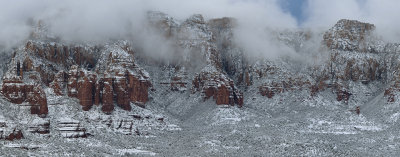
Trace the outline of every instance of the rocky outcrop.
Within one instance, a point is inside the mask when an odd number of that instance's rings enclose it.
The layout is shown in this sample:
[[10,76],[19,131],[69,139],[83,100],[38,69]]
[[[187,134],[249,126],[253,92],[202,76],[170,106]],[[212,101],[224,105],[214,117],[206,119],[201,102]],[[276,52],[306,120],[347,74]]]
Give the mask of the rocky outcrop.
[[248,86],[252,85],[251,76],[249,72],[249,67],[245,57],[242,49],[235,43],[234,34],[234,30],[237,26],[237,20],[233,18],[227,17],[222,18],[212,19],[208,21],[208,24],[212,33],[212,40],[216,45],[216,51],[219,53],[220,59],[218,62],[220,63],[222,69],[238,84]]
[[171,78],[169,83],[166,83],[170,85],[170,89],[173,91],[178,91],[183,92],[187,90],[187,86],[188,82],[187,79],[188,81],[187,73],[184,67],[175,67],[174,69],[175,75],[172,77]]
[[125,110],[131,111],[130,101],[131,102],[130,96],[130,92],[131,92],[128,87],[128,84],[129,82],[125,76],[124,78],[124,74],[119,74],[115,79],[113,86],[114,86],[113,89],[115,90],[116,96],[116,101],[117,105]]
[[[105,73],[103,78],[98,78],[97,75],[82,69],[71,69],[69,73],[68,90],[69,96],[78,98],[80,103],[85,111],[89,110],[93,104],[102,104],[103,112],[107,113],[111,113],[114,108],[114,102],[120,107],[125,110],[131,111],[130,103],[133,102],[139,104],[145,104],[148,100],[148,90],[151,84],[148,80],[148,76],[144,76],[143,74],[134,73],[128,70],[120,69],[114,69],[110,72]],[[144,73],[140,68],[136,68],[137,72]]]
[[0,119],[0,139],[4,139],[4,133],[7,126],[6,121],[5,121],[2,119]]
[[[94,55],[95,53],[99,53],[101,47],[94,46],[90,46],[72,45],[68,46],[68,45],[59,44],[55,42],[45,42],[47,43],[32,41],[28,41],[26,44],[24,49],[35,57],[41,58],[51,62],[60,65],[66,66],[66,67],[74,65],[81,65],[89,68],[93,68],[97,61]],[[29,69],[29,65],[25,68]],[[31,69],[33,68],[35,67],[31,67]]]
[[49,113],[48,112],[47,99],[46,94],[43,90],[39,85],[32,85],[34,86],[29,85],[26,90],[27,94],[26,102],[27,101],[31,106],[31,110],[30,108],[31,114],[36,114],[40,116],[44,116]]
[[305,90],[309,87],[311,91],[311,95],[320,90],[322,90],[322,87],[318,86],[319,85],[312,86],[310,82],[310,81],[307,80],[305,81],[300,78],[293,79],[289,78],[288,80],[279,82],[264,83],[263,85],[259,86],[259,91],[262,96],[267,96],[265,97],[271,98],[276,94],[292,91],[297,90]]
[[67,83],[68,82],[67,86],[68,96],[71,97],[77,97],[78,95],[78,66],[74,65],[76,66],[72,66],[68,73],[68,79]]
[[58,72],[55,76],[55,77],[53,81],[50,85],[50,86],[53,90],[55,94],[59,96],[64,95],[64,90],[62,89],[64,89],[66,85],[67,79],[68,74],[67,74],[63,71]]
[[166,37],[171,37],[176,34],[177,29],[178,25],[173,18],[164,13],[160,12],[150,11],[152,12],[148,12],[147,16],[148,16],[147,18],[149,22],[149,24],[155,28],[157,29],[155,30],[162,34]]
[[343,54],[339,52],[333,52],[330,61],[333,67],[330,67],[331,77],[344,81],[360,81],[366,84],[373,81],[378,80],[382,80],[385,76],[385,72],[388,71],[387,67],[385,66],[383,60],[385,59],[378,56],[373,56],[373,57],[365,55],[359,55],[355,54],[353,55]]
[[33,120],[30,124],[30,125],[28,129],[29,132],[43,135],[47,135],[50,134],[50,121],[48,120],[40,119],[37,119]]
[[187,87],[187,83],[184,78],[177,76],[173,77],[171,79],[170,87],[171,85],[171,90],[174,91],[186,91]]
[[149,81],[147,80],[142,80],[138,78],[131,74],[128,74],[128,78],[129,84],[128,86],[130,90],[128,90],[128,92],[130,96],[131,101],[139,103],[145,103],[149,100],[148,95],[148,90],[151,85]]
[[133,135],[134,133],[133,124],[133,120],[119,120],[118,123],[117,127],[114,129],[116,129],[120,132],[126,135]]
[[2,91],[3,95],[11,102],[16,104],[20,104],[24,102],[28,102],[31,107],[30,110],[32,114],[36,114],[41,116],[45,116],[48,112],[47,101],[46,95],[41,86],[35,83],[27,84],[22,82],[21,77],[13,76],[9,76],[13,74],[9,74],[4,78],[3,82]]
[[[97,46],[72,45],[68,46],[53,42],[48,42],[28,41],[26,45],[16,51],[14,57],[9,65],[9,72],[3,80],[2,92],[11,102],[19,104],[25,102],[29,102],[32,106],[31,113],[36,114],[40,114],[47,113],[47,105],[46,96],[40,86],[41,84],[51,87],[56,95],[61,96],[65,94],[70,97],[77,98],[84,111],[90,110],[93,104],[103,104],[103,111],[110,114],[114,107],[114,102],[123,109],[127,110],[131,110],[130,102],[143,106],[148,100],[148,89],[151,85],[147,72],[140,68],[135,64],[132,56],[134,52],[126,42],[120,42],[102,47]],[[35,82],[28,84],[23,82]],[[95,64],[100,60],[100,64]],[[101,55],[94,55],[98,53]]]
[[5,136],[4,139],[10,141],[19,140],[23,138],[24,138],[24,136],[21,130],[15,129],[10,134]]
[[4,118],[4,117],[0,115],[0,140],[6,140],[10,141],[17,140],[24,138],[22,131],[15,126],[15,123],[12,122],[12,120],[8,120]]
[[2,93],[8,100],[12,103],[20,104],[26,100],[26,92],[25,90],[26,84],[25,84],[18,78],[8,78],[7,80],[3,80]]
[[212,97],[216,102],[217,105],[221,105],[225,104],[228,105],[232,105],[232,106],[236,104],[239,106],[237,107],[242,107],[243,103],[243,96],[241,92],[236,88],[233,81],[225,76],[225,75],[219,72],[213,67],[206,67],[203,71],[196,76],[193,81],[193,88],[194,92],[199,91],[203,92],[204,98],[204,99],[208,99]]
[[93,99],[95,96],[95,92],[94,94],[95,88],[96,75],[90,75],[88,76],[83,76],[78,82],[78,98],[83,110],[88,111],[92,106],[94,104]]
[[86,130],[79,121],[68,118],[64,118],[60,120],[59,121],[57,125],[58,130],[63,138],[85,138],[89,135],[88,134],[86,131]]
[[342,20],[338,21],[336,25],[324,34],[323,39],[324,37],[324,42],[328,48],[342,50],[347,51],[370,52],[374,52],[376,51],[375,47],[371,44],[369,40],[371,33],[375,30],[375,26],[373,24],[358,22],[360,21],[342,19]]
[[[194,15],[181,22],[176,21],[167,15],[159,12],[148,12],[148,24],[168,39],[172,41],[172,47],[176,48],[176,56],[172,63],[168,63],[167,67],[174,67],[176,70],[169,72],[163,84],[170,85],[169,90],[185,92],[192,81],[193,92],[201,92],[205,99],[213,98],[218,105],[225,104],[243,106],[243,96],[238,87],[245,91],[255,85],[261,95],[271,98],[278,93],[289,92],[300,90],[309,90],[312,97],[329,88],[336,94],[338,101],[348,101],[353,93],[348,85],[350,81],[356,82],[360,81],[366,85],[370,82],[383,80],[388,70],[385,58],[375,52],[381,52],[382,48],[374,44],[381,42],[373,37],[374,25],[350,20],[341,20],[331,29],[324,34],[323,44],[328,47],[331,55],[327,62],[318,68],[310,67],[308,73],[300,74],[296,71],[284,69],[292,65],[283,65],[260,59],[255,63],[250,63],[249,59],[244,56],[243,51],[234,41],[234,29],[237,24],[236,20],[228,17],[206,21],[201,15]],[[19,103],[28,102],[31,106],[31,114],[47,114],[47,101],[42,87],[51,87],[56,95],[77,98],[84,111],[90,110],[93,105],[101,105],[102,111],[110,115],[114,109],[114,104],[125,110],[131,111],[131,104],[136,104],[142,107],[149,101],[149,90],[152,86],[149,75],[146,71],[138,66],[132,54],[136,54],[126,41],[118,41],[114,43],[97,46],[91,45],[67,45],[54,41],[30,41],[18,49],[17,48],[9,67],[10,74],[3,81],[2,93],[10,102]],[[278,38],[284,42],[295,43],[296,50],[301,48],[301,41],[310,39],[310,34],[304,33],[292,33],[293,39]],[[205,67],[200,72],[199,67]],[[189,77],[194,75],[193,81]]]
[[106,78],[101,82],[103,82],[102,95],[101,99],[103,104],[102,109],[103,112],[109,114],[114,110],[113,100],[113,96],[112,79],[110,78]]
[[398,80],[394,81],[394,84],[390,87],[385,89],[384,95],[387,99],[387,102],[394,103],[392,102],[396,102],[399,100],[396,100],[396,96],[400,93],[400,81]]

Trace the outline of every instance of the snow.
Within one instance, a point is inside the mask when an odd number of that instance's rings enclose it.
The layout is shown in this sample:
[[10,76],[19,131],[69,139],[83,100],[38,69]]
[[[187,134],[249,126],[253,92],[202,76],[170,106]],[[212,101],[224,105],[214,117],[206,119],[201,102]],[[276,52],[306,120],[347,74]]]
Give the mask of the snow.
[[150,151],[137,149],[119,149],[117,150],[119,153],[119,155],[134,154],[148,155],[153,156],[157,155],[158,154]]
[[[164,14],[154,12],[153,17],[167,20],[168,24],[178,27],[177,44],[188,50],[184,57],[189,63],[194,49],[199,48],[204,58],[208,63],[194,68],[184,66],[180,72],[171,65],[150,65],[139,59],[135,61],[136,67],[128,71],[142,80],[149,80],[155,90],[149,92],[150,101],[146,103],[146,109],[131,103],[132,111],[125,111],[117,107],[109,116],[102,113],[101,106],[95,106],[89,111],[83,111],[77,99],[64,96],[55,96],[51,88],[45,88],[49,106],[49,115],[43,119],[29,113],[29,107],[9,103],[0,93],[0,124],[5,123],[8,127],[1,127],[0,130],[10,134],[15,127],[24,130],[24,140],[9,142],[0,141],[0,156],[12,154],[23,156],[52,156],[65,155],[76,156],[80,155],[105,156],[141,155],[158,156],[289,156],[302,156],[394,156],[399,154],[399,134],[398,123],[400,107],[398,103],[387,103],[382,91],[386,88],[384,81],[390,82],[395,75],[389,76],[387,80],[375,80],[367,84],[357,81],[346,80],[347,89],[353,94],[347,104],[337,101],[334,91],[329,87],[315,96],[310,96],[309,87],[297,87],[282,93],[276,93],[272,99],[261,96],[258,90],[259,85],[285,81],[291,79],[316,83],[317,79],[313,73],[323,73],[326,64],[324,59],[321,64],[298,64],[289,59],[259,60],[245,65],[243,58],[239,59],[242,51],[234,46],[225,53],[234,55],[233,67],[237,68],[237,73],[243,72],[243,67],[247,66],[254,85],[236,87],[244,92],[245,103],[243,108],[228,106],[217,106],[212,98],[205,101],[200,92],[191,92],[192,80],[200,72],[205,72],[211,75],[217,75],[223,79],[237,81],[238,74],[230,74],[211,63],[211,48],[219,48],[210,40],[213,35],[204,19],[197,15],[181,23]],[[390,61],[383,54],[333,50],[329,53],[338,54],[336,73],[341,74],[346,63],[351,59],[358,60],[353,66],[361,66],[369,60],[377,60],[380,65]],[[105,71],[109,55],[130,64],[134,57],[121,49],[121,45],[130,45],[126,40],[115,43],[107,43],[99,55],[99,63],[96,68]],[[299,32],[287,32],[279,35],[281,41],[299,51],[306,51],[308,46],[303,35]],[[50,136],[44,137],[25,131],[29,126],[43,123],[50,122]],[[178,92],[171,91],[169,82],[173,76],[181,76],[188,86]],[[69,139],[63,138],[84,134],[84,132],[75,132],[78,125],[85,128],[92,136],[83,139]],[[30,145],[37,150],[16,149],[22,144]],[[45,60],[34,58],[34,65],[49,64]],[[350,111],[357,106],[362,107],[360,116]],[[386,48],[393,52],[397,52],[399,48],[394,46]],[[120,70],[123,65],[114,65],[111,70]],[[345,47],[350,41],[338,39]],[[18,59],[27,53],[20,49]],[[81,44],[85,49],[89,49],[91,44]],[[211,81],[209,85],[220,85],[225,82],[216,83]],[[257,70],[264,71],[263,75],[256,74]],[[392,71],[396,64],[388,66]],[[396,57],[389,56],[393,61],[397,61]]]

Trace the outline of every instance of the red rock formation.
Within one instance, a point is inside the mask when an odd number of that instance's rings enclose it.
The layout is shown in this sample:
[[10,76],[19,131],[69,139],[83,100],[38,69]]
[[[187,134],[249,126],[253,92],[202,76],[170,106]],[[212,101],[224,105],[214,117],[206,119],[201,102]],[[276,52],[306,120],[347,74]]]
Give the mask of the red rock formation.
[[79,121],[67,118],[66,118],[59,121],[57,127],[60,132],[62,137],[67,138],[85,138],[89,135],[86,131],[86,129]]
[[259,89],[260,94],[263,96],[267,96],[268,98],[272,98],[275,94],[274,90],[269,88],[270,87],[264,86],[260,86]]
[[230,101],[231,97],[230,96],[230,92],[225,85],[222,85],[218,87],[215,94],[216,103],[219,105],[222,104],[232,104],[230,103],[235,104]]
[[32,105],[30,111],[31,109],[31,114],[37,114],[41,116],[46,116],[44,115],[48,114],[47,100],[46,95],[42,88],[38,85],[28,85],[26,86],[27,96],[26,101],[30,104]]
[[53,81],[50,85],[50,86],[54,91],[55,94],[59,96],[60,96],[64,95],[63,91],[65,83],[66,82],[68,82],[65,79],[67,75],[64,71],[62,71],[58,72],[55,76],[55,79]]
[[96,94],[92,92],[95,90],[93,90],[95,86],[93,82],[86,76],[84,76],[79,80],[78,85],[78,98],[83,110],[86,111],[90,110],[93,104],[93,95]]
[[10,133],[7,137],[6,135],[4,139],[9,141],[18,140],[24,138],[23,134],[21,130],[18,130],[14,129],[12,133]]
[[355,50],[356,51],[366,52],[368,50],[366,44],[367,46],[367,38],[370,34],[375,28],[376,27],[372,24],[364,23],[358,21],[342,19],[338,21],[336,25],[327,32],[323,36],[325,44],[326,44],[328,48],[335,49],[339,49],[344,50],[351,51]]
[[16,78],[17,79],[11,79],[5,80],[3,81],[2,92],[5,97],[12,103],[20,104],[25,101],[26,97],[25,85],[21,80]]
[[340,90],[337,92],[337,101],[342,101],[343,99],[346,103],[347,102],[352,94],[346,91]]
[[80,65],[84,64],[88,65],[92,67],[95,65],[95,60],[92,54],[92,52],[96,51],[96,47],[82,47],[78,45],[79,46],[69,46],[53,43],[49,43],[45,44],[38,42],[32,41],[28,41],[26,45],[25,46],[25,50],[40,58],[45,59],[51,62],[66,66],[71,65],[66,58],[72,57],[73,58],[72,63],[75,64]]
[[102,90],[101,86],[102,87],[100,84],[100,81],[97,80],[95,84],[95,91],[94,95],[95,93],[94,99],[94,103],[95,105],[99,105],[101,101],[100,96]]
[[235,92],[234,95],[235,93],[234,98],[234,100],[237,104],[240,109],[242,106],[243,106],[244,102],[243,94],[240,92]]
[[396,96],[397,95],[395,94],[400,92],[400,81],[395,81],[393,86],[390,87],[385,90],[384,95],[386,98],[387,96],[387,102],[396,102],[397,100],[395,98]]
[[8,79],[4,80],[2,90],[3,95],[11,102],[13,103],[20,104],[24,102],[28,102],[31,106],[31,114],[36,114],[44,116],[48,113],[47,102],[46,94],[45,93],[41,87],[37,84],[35,84],[35,85],[22,83],[20,79],[16,77],[11,77],[15,79]]
[[305,81],[299,78],[294,79],[290,78],[285,81],[277,82],[273,82],[264,84],[259,87],[259,91],[262,96],[267,96],[268,98],[272,98],[276,94],[285,92],[289,91],[300,90],[304,88],[304,87],[309,88],[310,88],[311,92],[311,95],[315,94],[316,91],[321,90],[324,88],[319,86],[322,84],[311,86],[311,84],[309,81]]
[[133,131],[133,121],[131,120],[121,120],[117,123],[119,123],[117,127],[116,128],[116,129],[121,131],[123,134],[128,135],[132,135]]
[[[93,104],[103,104],[102,108],[104,112],[111,113],[114,108],[114,102],[124,110],[131,110],[130,102],[134,102],[143,106],[149,100],[148,95],[148,89],[151,85],[146,72],[135,65],[132,56],[133,52],[129,45],[123,42],[119,43],[112,48],[105,50],[110,52],[103,58],[105,62],[102,62],[97,69],[93,70],[96,62],[93,52],[99,51],[98,47],[67,46],[54,43],[48,43],[44,44],[40,42],[28,41],[23,49],[16,53],[10,64],[11,68],[4,80],[1,91],[10,102],[20,104],[26,101],[31,105],[31,113],[41,115],[48,114],[46,96],[42,89],[37,84],[44,84],[52,88],[55,94],[60,96],[64,94],[65,87],[69,97],[77,98],[85,111],[89,110]],[[97,76],[103,75],[104,73],[108,73],[105,78],[98,79]],[[28,78],[22,78],[26,73],[33,74]],[[35,85],[25,84],[24,81],[35,82]],[[70,69],[66,72],[59,69]]]
[[67,85],[68,95],[70,97],[77,97],[78,93],[76,92],[78,92],[77,88],[78,82],[77,83],[78,79],[78,67],[76,66],[72,66],[68,73],[68,81]]
[[184,81],[182,77],[174,76],[176,77],[172,77],[171,80],[170,87],[171,85],[171,90],[174,91],[184,91],[186,88],[186,84],[188,83],[184,82]]
[[145,103],[148,101],[148,89],[151,85],[149,81],[144,79],[141,80],[139,79],[135,76],[131,74],[128,74],[128,80],[129,84],[128,87],[130,96],[130,100],[134,102]]
[[50,132],[50,121],[48,120],[38,119],[40,120],[34,120],[28,130],[30,131],[28,132],[41,134],[43,135],[44,134],[49,134]]
[[241,93],[236,89],[235,88],[233,81],[228,78],[224,75],[218,72],[206,72],[204,71],[194,78],[193,83],[193,88],[194,92],[197,91],[201,91],[204,95],[204,99],[209,99],[207,98],[213,97],[216,102],[217,105],[221,105],[225,104],[228,105],[232,105],[237,104],[240,108],[243,104],[243,97]]
[[110,114],[114,109],[113,100],[113,96],[112,79],[110,78],[104,78],[103,81],[102,101],[103,105],[102,107],[102,111],[107,114]]
[[116,101],[118,106],[125,110],[131,111],[129,110],[131,110],[128,85],[127,78],[125,77],[125,73],[117,73],[113,86],[113,88],[116,94]]

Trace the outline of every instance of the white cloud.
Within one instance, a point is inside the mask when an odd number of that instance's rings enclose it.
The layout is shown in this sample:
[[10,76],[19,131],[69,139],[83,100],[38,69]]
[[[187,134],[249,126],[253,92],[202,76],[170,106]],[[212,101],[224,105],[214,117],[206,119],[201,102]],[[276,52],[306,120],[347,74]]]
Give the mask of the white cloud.
[[238,41],[253,50],[261,50],[256,53],[261,55],[265,53],[269,56],[273,53],[281,53],[276,48],[275,44],[271,44],[267,33],[266,28],[277,30],[275,29],[295,28],[297,24],[294,18],[281,10],[276,0],[200,0],[130,0],[132,1],[124,0],[117,1],[107,0],[68,0],[63,1],[41,0],[22,0],[16,1],[0,0],[1,5],[0,10],[0,45],[5,45],[9,47],[17,45],[28,37],[32,23],[30,22],[41,20],[50,26],[50,31],[65,40],[70,41],[99,41],[111,38],[116,39],[121,38],[125,38],[129,35],[138,36],[143,32],[145,12],[151,10],[164,12],[178,19],[184,19],[196,13],[203,14],[206,19],[225,17],[234,17],[238,19],[240,27],[240,31],[238,31]]
[[[236,32],[237,41],[254,56],[276,57],[282,54],[289,54],[293,51],[276,43],[275,39],[271,39],[270,31],[297,28],[296,20],[289,14],[283,11],[278,4],[278,0],[162,0],[121,0],[117,1],[107,0],[67,0],[63,1],[43,0],[20,0],[16,1],[0,0],[0,46],[11,47],[22,43],[29,35],[33,21],[42,20],[51,26],[50,31],[65,40],[74,41],[99,41],[111,38],[116,39],[131,36],[141,38],[140,34],[143,33],[143,20],[146,11],[151,10],[161,11],[182,20],[196,13],[203,14],[206,19],[228,16],[238,18],[239,26]],[[319,28],[323,30],[329,29],[339,20],[343,18],[352,19],[373,23],[377,26],[377,30],[386,40],[400,42],[400,10],[395,7],[400,6],[400,1],[396,0],[337,0],[333,1],[319,0],[308,0],[305,10],[307,19],[302,26],[314,29]]]
[[304,27],[310,27],[327,29],[333,26],[338,20],[343,19],[352,19],[370,23],[375,24],[377,28],[377,33],[387,40],[393,42],[400,42],[400,9],[397,7],[400,6],[400,1],[396,0],[337,0],[333,1],[319,0],[308,0],[307,7],[305,8],[305,12],[308,19],[304,23]]

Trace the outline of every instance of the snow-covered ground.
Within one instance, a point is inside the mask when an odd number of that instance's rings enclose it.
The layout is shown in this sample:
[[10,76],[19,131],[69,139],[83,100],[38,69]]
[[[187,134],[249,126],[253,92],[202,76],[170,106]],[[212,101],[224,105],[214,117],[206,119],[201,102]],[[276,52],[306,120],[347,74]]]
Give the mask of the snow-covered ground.
[[[225,106],[216,106],[214,101],[210,100],[204,101],[199,93],[181,92],[168,92],[169,85],[155,84],[156,91],[152,93],[151,100],[145,109],[132,104],[133,110],[129,112],[118,108],[109,116],[102,113],[100,107],[94,106],[89,112],[82,111],[77,99],[55,96],[51,89],[46,89],[49,103],[49,116],[43,120],[50,121],[50,136],[41,136],[37,134],[24,131],[24,139],[16,141],[0,141],[0,155],[35,156],[47,156],[51,155],[64,156],[213,156],[360,156],[394,156],[399,155],[400,135],[398,122],[400,105],[392,103],[386,103],[382,93],[376,93],[359,96],[355,96],[348,105],[335,101],[335,95],[328,90],[311,99],[308,92],[296,91],[278,94],[271,99],[262,96],[256,91],[249,90],[245,95],[245,106],[241,108]],[[0,100],[1,114],[1,121],[6,121],[8,127],[16,126],[24,129],[38,121],[39,117],[29,114],[29,108],[21,105],[11,104],[1,96]],[[71,139],[63,137],[62,132],[57,124],[64,121],[80,123],[91,135],[86,138]],[[153,73],[151,69],[147,69],[155,80],[163,80],[162,74],[157,75]],[[361,106],[361,115],[349,111],[357,105]],[[132,123],[132,130],[128,129]]]

